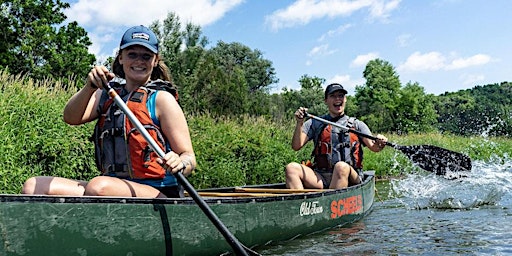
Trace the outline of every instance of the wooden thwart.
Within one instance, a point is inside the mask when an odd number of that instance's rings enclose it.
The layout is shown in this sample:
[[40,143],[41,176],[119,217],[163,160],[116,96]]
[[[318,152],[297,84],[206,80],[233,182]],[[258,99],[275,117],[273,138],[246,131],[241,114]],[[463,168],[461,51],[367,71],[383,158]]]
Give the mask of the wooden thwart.
[[[249,193],[223,192],[198,192],[200,196],[207,197],[262,197],[277,196],[281,196],[282,194],[261,193]],[[185,195],[188,196],[187,192]]]
[[[285,189],[263,188],[252,188],[236,187],[233,192],[210,192],[204,191],[198,192],[200,196],[215,197],[262,197],[277,196],[281,196],[287,194],[312,193],[313,192],[325,192],[333,189]],[[185,193],[186,196],[189,196],[188,193]]]
[[248,192],[267,193],[288,194],[302,193],[319,192],[324,192],[332,190],[333,189],[282,189],[262,188],[248,188],[238,187],[234,189],[237,192]]

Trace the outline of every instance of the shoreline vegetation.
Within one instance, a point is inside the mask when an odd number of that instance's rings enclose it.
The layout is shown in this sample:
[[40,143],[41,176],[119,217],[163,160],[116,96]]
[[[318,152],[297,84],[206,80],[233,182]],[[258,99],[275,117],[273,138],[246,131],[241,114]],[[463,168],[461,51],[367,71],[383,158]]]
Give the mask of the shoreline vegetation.
[[[20,193],[22,183],[29,177],[39,175],[61,176],[76,179],[87,180],[99,174],[95,167],[93,143],[89,139],[92,134],[94,123],[78,126],[69,126],[62,121],[62,110],[67,101],[78,88],[70,78],[71,84],[64,85],[61,81],[49,80],[37,81],[21,76],[13,76],[4,70],[0,74],[1,91],[0,96],[0,132],[4,142],[0,148],[0,193],[9,194]],[[297,153],[291,149],[290,142],[294,125],[293,117],[277,122],[265,117],[255,117],[244,115],[233,117],[215,117],[206,113],[199,114],[191,113],[184,109],[187,118],[199,166],[188,179],[195,188],[223,187],[284,182],[284,167],[289,162],[306,160],[310,158],[312,143]],[[500,161],[509,157],[512,147],[512,139],[503,137],[466,137],[435,133],[402,135],[386,134],[390,142],[402,145],[415,145],[428,144],[467,154],[475,161]],[[398,151],[387,147],[382,153],[375,154],[366,149],[364,164],[366,170],[375,170],[379,179],[398,177],[407,173],[426,172],[414,167],[408,159]]]

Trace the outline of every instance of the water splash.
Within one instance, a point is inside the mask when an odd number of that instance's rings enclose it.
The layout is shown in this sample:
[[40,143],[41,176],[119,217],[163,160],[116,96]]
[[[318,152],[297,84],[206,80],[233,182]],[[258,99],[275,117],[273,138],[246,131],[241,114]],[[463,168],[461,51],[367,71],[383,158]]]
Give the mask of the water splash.
[[507,201],[503,200],[504,195],[509,195],[512,188],[512,159],[494,159],[488,162],[475,161],[471,172],[464,172],[464,176],[458,177],[459,173],[448,173],[446,177],[423,172],[409,175],[402,179],[392,180],[390,183],[392,188],[390,192],[394,194],[397,202],[409,209],[426,209],[430,208],[439,209],[469,209],[476,208],[486,205],[500,205],[500,203],[507,204]]

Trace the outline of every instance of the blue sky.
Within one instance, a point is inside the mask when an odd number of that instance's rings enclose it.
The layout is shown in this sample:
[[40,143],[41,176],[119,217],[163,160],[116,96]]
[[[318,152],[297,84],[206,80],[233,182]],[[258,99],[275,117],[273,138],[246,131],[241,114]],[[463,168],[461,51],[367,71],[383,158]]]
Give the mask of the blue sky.
[[512,23],[512,0],[434,0],[430,1],[418,0],[256,0],[171,0],[167,1],[155,0],[138,1],[132,0],[67,0],[72,5],[65,12],[69,20],[76,21],[87,30],[93,44],[89,50],[100,59],[114,55],[124,30],[134,25],[150,25],[152,21],[165,19],[169,12],[175,12],[183,23],[191,22],[202,27],[203,33],[210,41],[209,47],[214,46],[218,41],[239,42],[251,48],[261,50],[264,58],[272,61],[280,82],[272,86],[272,92],[280,92],[282,88],[299,89],[298,79],[304,74],[325,78],[328,82],[340,82],[353,94],[355,86],[365,84],[362,73],[368,61],[377,57],[393,64],[403,86],[408,82],[417,82],[429,93],[438,94],[466,89],[481,85],[512,81],[512,34],[510,30]]

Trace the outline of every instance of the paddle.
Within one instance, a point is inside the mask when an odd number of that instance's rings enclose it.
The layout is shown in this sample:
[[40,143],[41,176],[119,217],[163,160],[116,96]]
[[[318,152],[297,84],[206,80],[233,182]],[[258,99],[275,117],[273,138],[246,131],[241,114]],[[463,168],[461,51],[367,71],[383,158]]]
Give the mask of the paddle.
[[[201,197],[181,172],[173,174],[179,182],[198,205],[204,213],[217,228],[232,248],[237,255],[249,255],[248,252],[254,255],[259,255],[259,254],[242,245],[220,220],[207,204]],[[160,148],[156,142],[117,93],[109,84],[104,84],[104,89],[115,102],[122,111],[123,111],[130,121],[143,136],[145,140],[149,143],[151,148],[162,158],[165,156],[165,152]]]
[[[402,146],[390,142],[386,142],[386,145],[390,146],[402,152],[414,163],[421,168],[428,171],[434,172],[438,175],[445,175],[447,171],[455,172],[462,171],[470,171],[472,167],[471,160],[468,156],[463,154],[435,146],[431,145]],[[376,137],[345,127],[337,123],[332,122],[308,113],[306,113],[306,116],[331,125],[366,138],[377,140]]]

